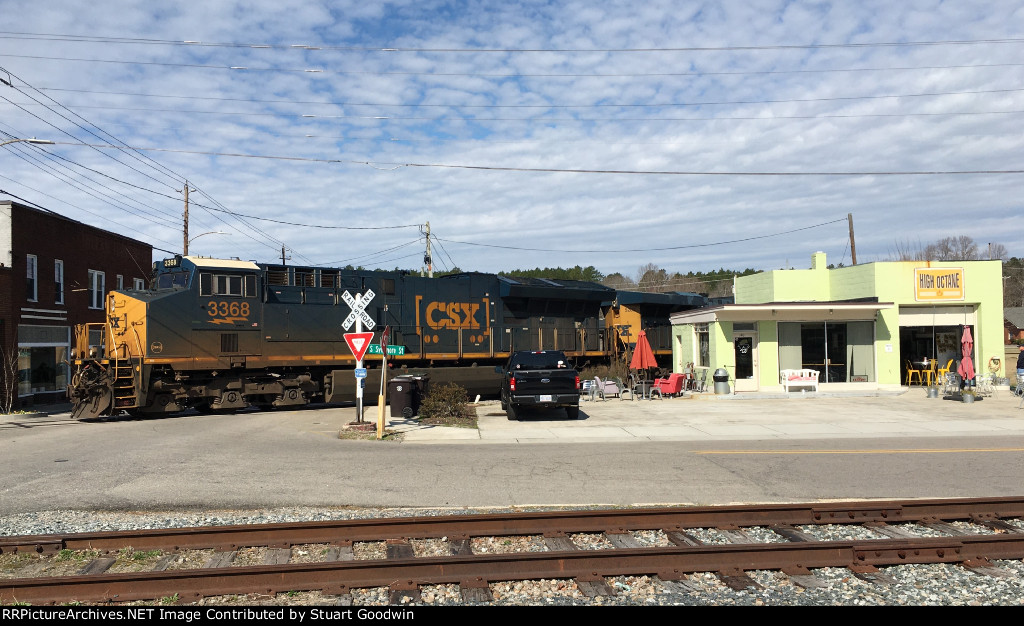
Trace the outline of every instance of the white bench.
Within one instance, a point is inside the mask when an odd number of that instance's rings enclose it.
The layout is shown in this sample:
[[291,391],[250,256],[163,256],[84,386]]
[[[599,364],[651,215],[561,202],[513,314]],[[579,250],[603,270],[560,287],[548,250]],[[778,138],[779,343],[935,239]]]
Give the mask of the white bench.
[[818,387],[819,371],[812,369],[784,369],[780,371],[780,377],[783,388],[788,393],[793,386],[808,386],[813,388],[813,391],[818,392]]

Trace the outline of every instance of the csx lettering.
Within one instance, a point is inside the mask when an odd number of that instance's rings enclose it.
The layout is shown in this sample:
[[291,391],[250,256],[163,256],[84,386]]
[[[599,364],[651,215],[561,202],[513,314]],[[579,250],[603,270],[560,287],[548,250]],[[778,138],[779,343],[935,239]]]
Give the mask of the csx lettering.
[[240,302],[210,301],[207,305],[208,315],[212,317],[230,317],[237,318],[237,317],[248,318],[250,311],[250,307],[248,302]]
[[479,329],[480,325],[475,316],[481,305],[476,303],[454,302],[447,303],[441,302],[430,302],[426,308],[426,320],[429,327],[436,330],[443,329]]

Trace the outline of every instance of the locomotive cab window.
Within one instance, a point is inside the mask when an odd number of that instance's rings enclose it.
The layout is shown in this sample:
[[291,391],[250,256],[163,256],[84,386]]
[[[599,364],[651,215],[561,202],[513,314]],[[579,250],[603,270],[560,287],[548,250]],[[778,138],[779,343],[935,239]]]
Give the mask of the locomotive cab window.
[[256,297],[256,277],[252,274],[215,274],[203,272],[200,275],[200,296],[206,296],[217,295],[243,297]]

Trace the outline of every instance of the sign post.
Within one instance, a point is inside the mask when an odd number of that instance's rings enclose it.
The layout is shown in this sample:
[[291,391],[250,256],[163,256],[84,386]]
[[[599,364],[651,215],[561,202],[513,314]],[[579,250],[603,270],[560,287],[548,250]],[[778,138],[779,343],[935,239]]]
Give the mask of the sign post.
[[382,364],[381,385],[378,403],[377,440],[382,439],[383,435],[385,418],[386,390],[387,368],[387,348],[389,336],[389,327],[385,326],[380,339],[380,345],[382,349]]
[[[342,299],[349,305],[352,311],[341,325],[347,332],[355,322],[356,328],[356,333],[346,333],[345,338],[356,359],[356,371],[364,369],[362,359],[371,342],[373,333],[363,333],[363,324],[365,323],[371,332],[375,326],[375,321],[363,310],[375,296],[373,290],[367,290],[365,294],[352,296],[347,290],[342,295]],[[356,395],[357,415],[357,423],[363,423],[363,389],[366,379],[357,377]]]

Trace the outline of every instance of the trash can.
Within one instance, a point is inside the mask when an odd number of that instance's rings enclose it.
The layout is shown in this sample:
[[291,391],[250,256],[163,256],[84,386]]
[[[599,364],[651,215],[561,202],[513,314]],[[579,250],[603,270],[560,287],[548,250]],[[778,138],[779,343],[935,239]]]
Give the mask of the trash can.
[[731,393],[729,383],[728,384],[729,376],[727,371],[723,368],[719,368],[714,371],[713,377],[715,394],[727,394]]
[[400,417],[411,418],[416,414],[418,407],[414,400],[415,395],[416,381],[410,376],[403,375],[391,379],[388,384],[388,393],[391,410],[390,417]]

